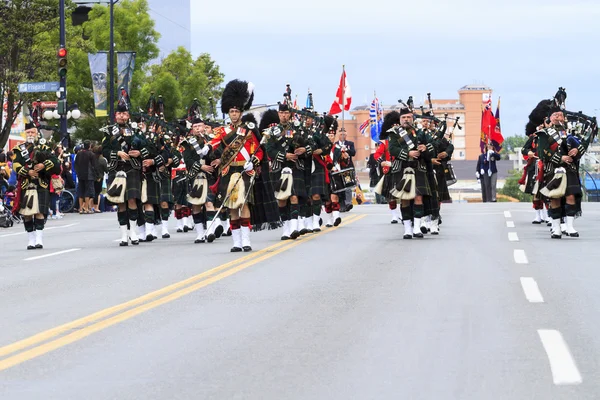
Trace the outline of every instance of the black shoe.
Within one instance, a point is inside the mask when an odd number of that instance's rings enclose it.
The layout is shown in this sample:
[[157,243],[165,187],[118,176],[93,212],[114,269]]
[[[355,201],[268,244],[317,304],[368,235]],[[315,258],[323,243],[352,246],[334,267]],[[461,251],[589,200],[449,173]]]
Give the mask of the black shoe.
[[120,241],[119,246],[128,246],[128,242],[126,241],[125,242],[121,242]]
[[412,235],[408,234],[405,234],[403,237],[403,239],[412,239]]
[[335,227],[339,226],[342,221],[343,220],[339,217],[334,221],[334,225]]
[[150,242],[154,240],[154,236],[151,234],[147,234],[149,235],[146,235],[145,241],[148,242]]
[[422,234],[426,234],[428,231],[427,227],[423,226],[422,227],[421,225],[420,230]]
[[175,231],[178,233],[182,233],[184,231],[180,228],[179,228]]
[[305,229],[306,231],[306,233],[313,233],[313,230],[311,229]]
[[391,220],[391,224],[398,224],[399,223],[398,220]]
[[319,218],[319,226],[322,226],[323,224],[323,219],[321,218]]
[[195,239],[194,243],[196,244],[201,243],[205,243],[205,239]]
[[532,224],[540,224],[543,222],[541,221],[534,220],[533,222],[532,220]]
[[252,251],[252,250],[251,246],[243,246],[243,250],[244,252],[248,252]]
[[293,231],[290,236],[290,238],[294,240],[298,238],[299,236],[299,232],[297,231]]
[[422,238],[424,237],[422,233],[413,233],[413,237],[418,238]]
[[552,233],[551,236],[552,239],[561,239],[562,237],[562,235]]
[[290,240],[290,237],[288,236],[282,236],[281,238],[282,242],[284,240]]
[[43,249],[43,245],[39,244],[36,244],[35,247],[37,249]]
[[315,229],[312,231],[314,233],[321,232],[321,229],[319,228]]
[[216,238],[220,238],[224,231],[224,229],[222,225],[218,225],[215,230],[214,234]]
[[243,250],[242,248],[236,247],[232,247],[230,251],[231,252],[242,252]]
[[568,233],[567,235],[570,237],[579,237],[579,233],[577,232],[573,232],[575,233]]
[[27,250],[33,250],[37,248],[33,245],[28,245],[27,248]]
[[439,235],[439,231],[437,232],[431,232],[431,235]]
[[232,234],[230,227],[225,235],[226,236],[231,236]]
[[135,240],[134,242],[133,240],[131,241],[132,245],[139,245],[139,240]]
[[184,225],[183,232],[186,233],[190,230],[188,226],[186,225]]
[[170,234],[166,233],[168,234],[163,234],[162,237],[163,239],[167,239],[170,238]]
[[207,241],[208,243],[212,243],[215,239],[215,234],[209,234],[207,237]]
[[346,212],[348,212],[352,210],[353,209],[353,205],[352,204],[348,204],[347,206],[346,204],[345,211]]
[[306,235],[304,234],[308,233],[308,230],[307,229],[303,229],[299,231],[300,236],[301,235]]
[[546,223],[548,227],[551,227],[552,226],[552,222],[548,222]]

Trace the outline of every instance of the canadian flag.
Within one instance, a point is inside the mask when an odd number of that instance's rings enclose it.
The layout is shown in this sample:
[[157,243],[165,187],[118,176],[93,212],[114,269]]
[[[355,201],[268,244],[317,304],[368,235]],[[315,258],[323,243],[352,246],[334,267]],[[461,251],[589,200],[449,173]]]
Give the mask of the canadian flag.
[[345,69],[343,69],[342,75],[340,80],[340,84],[336,93],[336,97],[330,109],[329,113],[332,115],[337,114],[342,112],[342,110],[349,111],[351,104],[352,96],[350,87],[346,75]]

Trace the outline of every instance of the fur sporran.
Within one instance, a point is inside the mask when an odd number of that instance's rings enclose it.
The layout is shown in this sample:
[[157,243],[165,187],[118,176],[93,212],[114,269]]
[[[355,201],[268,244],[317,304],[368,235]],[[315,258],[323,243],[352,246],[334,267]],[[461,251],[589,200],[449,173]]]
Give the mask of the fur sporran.
[[566,172],[564,168],[556,168],[554,176],[546,186],[540,190],[541,194],[549,198],[556,199],[562,198],[565,194],[567,186],[567,179]]
[[403,176],[400,182],[397,183],[394,188],[390,189],[390,194],[394,197],[399,200],[413,200],[416,195],[416,181],[415,172],[413,168],[408,167],[404,169]]
[[278,200],[284,201],[290,198],[292,193],[293,179],[292,170],[288,167],[283,168],[279,181],[275,183],[275,198]]
[[113,181],[107,191],[106,199],[115,204],[120,204],[125,202],[125,195],[127,183],[127,174],[123,171],[118,171]]
[[29,184],[25,191],[23,201],[19,213],[24,216],[32,216],[39,213],[39,201],[38,197],[37,188],[34,184]]
[[225,203],[225,207],[232,209],[239,209],[243,205],[245,192],[245,184],[243,178],[240,173],[235,173],[231,174],[230,180],[228,185],[227,192],[230,194],[228,199]]
[[196,177],[193,182],[192,186],[187,196],[188,202],[194,205],[202,205],[206,203],[208,191],[208,181],[204,173],[199,173]]

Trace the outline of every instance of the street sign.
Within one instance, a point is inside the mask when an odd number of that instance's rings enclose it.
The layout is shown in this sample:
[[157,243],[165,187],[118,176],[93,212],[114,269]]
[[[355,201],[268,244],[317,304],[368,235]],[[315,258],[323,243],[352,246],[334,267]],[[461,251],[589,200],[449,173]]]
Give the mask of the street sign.
[[[53,108],[57,108],[58,102],[56,101],[43,101],[39,102],[39,104],[42,109]],[[34,102],[36,101],[32,102],[32,107],[34,107],[35,108],[38,104],[38,102]]]
[[19,83],[18,90],[21,93],[46,92],[54,92],[58,91],[60,86],[59,82],[28,82],[26,83]]

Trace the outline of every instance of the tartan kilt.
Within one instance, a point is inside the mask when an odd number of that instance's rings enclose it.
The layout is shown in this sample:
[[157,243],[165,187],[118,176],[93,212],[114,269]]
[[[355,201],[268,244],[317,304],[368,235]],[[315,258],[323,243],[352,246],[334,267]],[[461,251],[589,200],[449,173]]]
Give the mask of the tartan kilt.
[[305,185],[305,190],[307,197],[311,194],[312,181],[312,171],[311,173],[312,167],[312,157],[309,162],[305,163],[304,177]]
[[169,178],[165,178],[161,179],[160,184],[160,203],[165,202],[170,204],[171,206],[174,202],[174,197],[172,191],[172,184],[170,176]]
[[245,191],[246,201],[249,205],[254,203],[254,197],[252,191],[248,192],[250,188],[250,181],[251,177],[245,173],[243,166],[230,166],[228,171],[226,175],[221,176],[218,184],[216,196],[216,203],[220,205],[224,202],[227,197],[228,193],[228,188],[231,177],[233,173],[240,173],[245,187]]
[[452,200],[449,191],[445,176],[444,169],[443,165],[434,165],[435,174],[437,179],[437,188],[438,198],[440,202]]
[[526,179],[525,192],[523,193],[529,194],[533,194],[533,191],[535,183],[535,169],[536,171],[535,163],[530,164],[532,165],[527,166]]
[[[418,163],[414,162],[411,162],[407,165],[415,170],[415,177],[416,195],[425,196],[431,196],[432,192],[428,180],[427,173],[425,167]],[[400,175],[400,180],[404,172],[405,166],[403,166]]]
[[161,191],[160,182],[156,182],[152,177],[153,176],[149,173],[145,174],[145,178],[147,187],[147,200],[145,204],[160,204],[160,199]]
[[[293,181],[292,190],[292,196],[296,196],[302,199],[306,199],[307,195],[306,186],[304,177],[306,172],[297,168],[292,168],[292,177]],[[276,182],[280,180],[281,174],[281,170],[276,172],[271,172],[271,182]]]
[[328,171],[326,172],[324,167],[318,163],[314,161],[315,169],[310,176],[310,195],[320,195],[321,197],[325,196],[329,193],[328,186],[326,182],[325,175]]
[[[45,216],[49,215],[49,210],[51,195],[48,189],[42,187],[38,185],[37,188],[38,204],[39,212]],[[28,189],[22,189],[20,197],[20,209],[24,209],[24,201],[25,193]]]
[[258,231],[268,229],[276,229],[282,226],[280,219],[278,203],[276,199],[270,174],[268,161],[264,159],[259,170],[260,174],[256,176],[253,188],[254,203],[250,204],[251,218],[251,222],[253,231]]
[[565,196],[572,195],[580,197],[582,196],[582,191],[579,176],[577,169],[569,168],[571,167],[566,167],[567,187],[565,192]]
[[397,200],[389,193],[402,178],[402,174],[399,171],[394,173],[390,172],[384,175],[384,178],[381,196],[385,198],[388,202],[392,200]]
[[178,205],[186,206],[188,205],[187,198],[187,179],[185,171],[178,171],[175,177],[172,181],[172,190],[174,203]]
[[141,172],[132,168],[126,171],[127,176],[126,181],[127,189],[126,187],[125,199],[126,201],[130,199],[141,199]]

